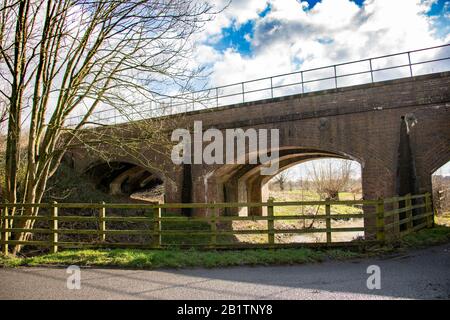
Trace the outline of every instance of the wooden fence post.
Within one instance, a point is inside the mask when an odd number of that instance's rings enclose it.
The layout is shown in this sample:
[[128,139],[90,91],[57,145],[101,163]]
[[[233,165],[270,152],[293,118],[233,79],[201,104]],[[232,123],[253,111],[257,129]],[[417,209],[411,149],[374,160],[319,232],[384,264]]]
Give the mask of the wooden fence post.
[[101,202],[102,206],[99,210],[99,226],[100,240],[101,242],[105,242],[106,240],[106,232],[105,234],[106,228],[106,223],[105,219],[106,215],[106,211],[105,202],[103,202],[105,201]]
[[[398,224],[400,220],[400,213],[397,212],[397,213],[392,216],[392,219],[393,223],[396,223],[395,229],[394,230],[397,237],[399,235],[401,230],[401,226]],[[400,205],[399,197],[397,196],[393,198],[395,199],[395,200],[392,206],[392,209],[395,210],[399,210],[401,206]]]
[[2,251],[3,255],[7,256],[9,251],[8,243],[9,237],[9,235],[7,229],[9,228],[8,211],[8,207],[5,207],[3,211],[3,215],[4,221],[3,219],[2,236],[2,240],[3,242],[2,247]]
[[428,214],[426,218],[427,220],[427,228],[432,228],[434,225],[434,214],[432,204],[431,194],[430,193],[426,193],[425,196],[425,205],[426,213]]
[[275,231],[274,224],[274,209],[273,204],[274,200],[273,198],[269,198],[268,202],[269,204],[267,208],[268,216],[267,224],[268,228],[268,243],[272,245],[275,244],[275,238],[274,229]]
[[162,242],[162,238],[161,229],[162,231],[161,224],[161,208],[154,208],[153,211],[153,219],[154,221],[153,226],[153,230],[155,234],[153,236],[153,245],[156,249],[157,248],[161,247]]
[[377,240],[382,242],[385,241],[385,232],[384,228],[385,224],[384,217],[384,199],[380,198],[379,197],[376,207],[376,214]]
[[211,219],[211,233],[212,231],[211,240],[211,246],[215,247],[217,243],[217,218],[216,220],[217,214],[217,209],[215,208],[213,208]]
[[52,235],[52,240],[51,253],[57,253],[58,251],[58,211],[57,202],[53,201],[55,202],[52,202],[52,229],[51,227]]
[[328,198],[325,200],[327,201],[325,205],[326,224],[326,230],[327,228],[326,235],[326,239],[327,243],[331,243],[332,242],[331,225],[331,206],[329,202],[327,202],[331,200]]
[[410,193],[406,195],[405,203],[406,211],[407,223],[406,221],[407,230],[411,230],[413,228],[413,224],[412,207],[411,209],[412,205],[411,195]]

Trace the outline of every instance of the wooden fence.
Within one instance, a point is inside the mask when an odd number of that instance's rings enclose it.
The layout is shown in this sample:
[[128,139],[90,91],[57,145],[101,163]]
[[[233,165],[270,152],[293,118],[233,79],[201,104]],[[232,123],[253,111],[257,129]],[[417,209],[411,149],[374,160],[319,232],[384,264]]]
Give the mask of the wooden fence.
[[[20,245],[42,248],[50,248],[50,252],[56,253],[60,248],[116,248],[120,247],[143,248],[192,247],[213,248],[247,248],[262,247],[266,248],[303,246],[307,243],[280,243],[276,238],[277,234],[299,235],[309,233],[326,233],[326,240],[322,243],[308,243],[313,246],[327,246],[358,245],[376,242],[380,243],[426,227],[432,227],[434,222],[431,195],[425,194],[374,200],[277,202],[270,200],[265,203],[169,204],[150,205],[142,204],[108,204],[104,203],[94,204],[79,203],[75,204],[64,203],[28,204],[1,204],[1,244],[3,254],[8,254],[9,246]],[[376,240],[361,240],[342,243],[332,241],[333,234],[344,232],[371,232],[363,226],[338,228],[332,227],[332,220],[362,219],[373,222],[376,226],[375,230]],[[280,215],[275,214],[275,207],[297,207],[299,206],[324,206],[324,214]],[[280,229],[275,226],[276,221],[295,221],[308,219],[318,221],[325,221],[325,227]],[[267,216],[229,216],[222,214],[226,208],[242,208],[263,207],[267,208]],[[209,213],[204,217],[169,216],[169,210],[180,210],[184,208],[201,209]],[[332,206],[363,206],[365,213],[351,214],[332,214]],[[237,230],[232,227],[232,221],[262,222],[267,228]],[[257,244],[237,242],[234,235],[259,235],[267,236],[267,241]],[[113,242],[109,238],[118,235],[139,235],[149,237],[149,240],[136,242],[131,241]],[[144,212],[144,216],[111,216],[106,213],[111,209],[123,211],[128,210],[139,210]],[[117,222],[136,223],[147,228],[138,230],[107,228],[112,224]],[[29,229],[17,227],[17,221],[47,221],[47,227],[37,226]],[[98,213],[89,216],[73,215],[61,215],[60,212],[68,209],[72,211],[81,210],[93,210]],[[88,235],[92,237],[87,241],[60,241],[60,236],[69,235]],[[65,228],[60,226],[69,222],[92,223],[96,228]],[[175,230],[167,227],[169,225],[185,226],[197,223],[203,227],[189,227]],[[41,213],[37,216],[26,215],[29,207],[39,208]],[[20,233],[28,233],[34,236],[25,241],[15,240]],[[186,245],[184,240],[199,237],[202,241]],[[34,240],[37,234],[48,234],[47,240]],[[174,236],[181,240],[177,243],[173,241]],[[165,242],[165,238],[173,240]]]

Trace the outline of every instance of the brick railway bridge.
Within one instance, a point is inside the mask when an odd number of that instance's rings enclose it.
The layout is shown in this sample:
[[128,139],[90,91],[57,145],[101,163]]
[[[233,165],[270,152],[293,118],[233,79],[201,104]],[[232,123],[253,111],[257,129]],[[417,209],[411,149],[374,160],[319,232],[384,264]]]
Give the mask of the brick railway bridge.
[[[384,81],[267,99],[184,113],[182,117],[175,115],[161,118],[171,128],[182,126],[191,128],[195,120],[203,121],[203,130],[210,128],[226,129],[231,128],[279,129],[280,136],[279,155],[279,172],[305,161],[326,157],[356,160],[361,165],[362,175],[362,190],[364,199],[374,199],[410,193],[431,192],[431,174],[450,160],[450,71]],[[203,164],[175,165],[164,156],[143,144],[137,149],[152,165],[147,166],[141,161],[137,162],[120,148],[110,147],[109,165],[95,153],[82,148],[73,148],[65,158],[79,173],[88,173],[112,193],[129,193],[140,187],[163,183],[165,188],[165,201],[169,203],[208,202],[259,202],[267,200],[267,182],[274,176],[260,176],[260,165],[243,164],[229,165],[209,165]],[[372,218],[366,218],[365,225],[368,230],[376,224]],[[122,130],[131,124],[121,124],[110,128]],[[264,213],[253,208],[248,214],[259,215]],[[172,120],[178,117],[181,121],[174,125]]]

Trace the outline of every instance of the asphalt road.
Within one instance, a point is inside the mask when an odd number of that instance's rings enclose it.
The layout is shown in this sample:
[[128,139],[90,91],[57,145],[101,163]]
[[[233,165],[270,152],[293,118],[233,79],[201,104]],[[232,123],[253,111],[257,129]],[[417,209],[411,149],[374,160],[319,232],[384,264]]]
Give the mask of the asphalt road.
[[[181,299],[340,299],[450,299],[450,244],[389,257],[369,260],[361,260],[292,266],[262,267],[243,267],[212,269],[193,269],[173,270],[169,269],[154,271],[87,268],[81,269],[81,290],[67,290],[67,274],[65,268],[34,268],[0,269],[0,299]],[[378,265],[381,271],[381,289],[369,290],[366,285],[368,275],[367,268],[371,265]]]

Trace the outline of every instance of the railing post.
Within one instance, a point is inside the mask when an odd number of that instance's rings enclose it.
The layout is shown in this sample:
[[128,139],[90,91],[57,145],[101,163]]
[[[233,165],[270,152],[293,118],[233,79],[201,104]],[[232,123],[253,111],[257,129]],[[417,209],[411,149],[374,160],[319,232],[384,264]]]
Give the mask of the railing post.
[[220,106],[219,105],[219,98],[218,87],[216,87],[216,107]]
[[333,67],[334,68],[334,72],[335,86],[336,90],[338,88],[337,75],[337,68],[335,64]]
[[271,91],[271,98],[273,99],[274,96],[273,91],[273,77],[270,77],[270,81]]
[[406,213],[407,220],[406,227],[407,225],[407,230],[411,230],[413,227],[413,226],[412,207],[411,209],[412,205],[411,194],[407,194],[405,201]]
[[425,205],[426,213],[428,214],[426,218],[427,220],[427,228],[432,228],[434,225],[434,214],[432,204],[431,195],[430,193],[426,193],[425,196]]
[[217,213],[217,209],[215,208],[214,207],[212,211],[211,222],[211,231],[212,235],[211,236],[211,246],[214,247],[216,246],[217,242],[217,219],[216,221]]
[[325,207],[326,223],[326,230],[327,228],[326,235],[326,239],[327,243],[331,243],[332,242],[331,225],[331,206],[329,202],[331,198],[327,198],[326,201]]
[[105,202],[101,202],[101,207],[99,210],[99,226],[100,240],[101,242],[105,242],[106,240],[106,232],[105,234],[106,228],[106,220],[105,222],[106,213]]
[[245,95],[244,82],[241,83],[242,89],[242,102],[245,103]]
[[304,88],[304,78],[303,71],[301,71],[301,81],[302,89],[302,93],[303,95],[305,91]]
[[374,83],[374,77],[373,72],[372,59],[369,59],[370,70],[371,78],[371,82]]
[[409,51],[408,53],[408,57],[410,72],[410,76],[413,77],[413,73],[411,61],[411,56]]
[[53,202],[52,203],[52,230],[51,228],[52,234],[52,240],[51,253],[57,253],[58,251],[58,211],[57,202],[55,201]]
[[384,213],[384,199],[380,198],[379,197],[376,207],[376,214],[377,240],[383,242],[385,241],[385,231],[384,226],[385,228]]
[[274,200],[273,198],[269,198],[268,203],[270,204],[267,206],[268,218],[267,222],[268,230],[268,243],[271,245],[275,244],[275,238],[274,229],[275,231],[274,224],[274,208],[273,204]]
[[153,209],[153,221],[154,219],[153,226],[153,233],[154,231],[153,240],[153,245],[156,249],[157,248],[161,247],[162,242],[162,238],[161,229],[162,231],[161,224],[161,208],[157,207]]
[[[400,213],[396,212],[398,213],[394,214],[392,218],[394,223],[397,224],[394,226],[396,226],[394,230],[398,236],[399,233],[400,235],[401,227],[399,224],[400,218]],[[400,203],[399,198],[397,195],[395,198],[395,201],[392,208],[394,210],[399,210],[401,206]]]
[[8,211],[8,207],[5,207],[3,211],[3,215],[4,221],[3,219],[2,236],[2,240],[3,242],[2,247],[2,251],[3,255],[7,256],[9,251],[8,243],[9,237],[8,231],[7,230],[9,227]]

